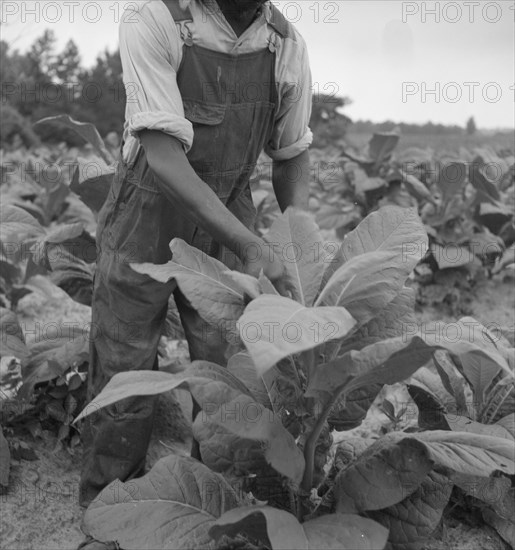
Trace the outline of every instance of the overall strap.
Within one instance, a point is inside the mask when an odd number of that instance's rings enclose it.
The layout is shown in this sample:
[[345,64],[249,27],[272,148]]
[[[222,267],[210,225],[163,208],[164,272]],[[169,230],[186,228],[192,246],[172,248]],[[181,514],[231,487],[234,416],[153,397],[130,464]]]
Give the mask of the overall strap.
[[296,41],[296,36],[294,32],[291,24],[284,16],[281,12],[275,5],[271,4],[271,11],[270,16],[268,20],[268,24],[283,38],[288,38]]
[[170,12],[175,22],[178,23],[182,21],[191,21],[192,19],[191,10],[190,12],[189,6],[182,7],[180,1],[181,0],[162,0]]
[[171,14],[178,29],[185,46],[191,46],[193,43],[191,29],[189,25],[194,21],[188,5],[182,6],[180,0],[162,0]]

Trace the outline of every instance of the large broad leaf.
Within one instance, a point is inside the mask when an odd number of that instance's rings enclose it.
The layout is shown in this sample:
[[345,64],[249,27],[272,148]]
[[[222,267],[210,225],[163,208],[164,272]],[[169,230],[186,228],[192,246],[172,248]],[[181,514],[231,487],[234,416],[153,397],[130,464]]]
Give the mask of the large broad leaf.
[[489,339],[487,329],[478,322],[471,318],[463,318],[457,323],[447,324],[438,322],[424,324],[417,337],[427,345],[435,349],[442,349],[449,352],[465,377],[471,385],[477,397],[483,402],[485,397],[484,392],[495,376],[502,371],[513,380],[513,373],[506,360]]
[[[71,298],[80,303],[86,305],[91,305],[93,288],[93,279],[95,267],[92,263],[88,263],[71,252],[76,250],[74,241],[70,241],[63,243],[53,243],[49,242],[45,244],[42,251],[44,258],[37,258],[42,261],[43,267],[40,269],[50,269],[49,278],[53,284],[63,289]],[[36,270],[35,274],[41,273]],[[81,245],[79,241],[79,251]],[[37,266],[33,262],[32,266]],[[81,242],[85,244],[86,240]],[[96,250],[93,246],[92,250]]]
[[119,373],[112,377],[101,392],[89,403],[77,418],[76,422],[102,408],[106,407],[126,398],[145,395],[157,395],[182,386],[186,387],[191,393],[201,408],[208,408],[212,410],[229,401],[238,395],[247,391],[240,381],[229,373],[223,373],[222,367],[205,361],[195,361],[183,371],[175,374],[156,371],[130,371]]
[[500,426],[507,430],[513,439],[515,439],[515,413],[511,413],[497,421],[495,425]]
[[368,145],[368,153],[370,158],[375,162],[377,166],[383,162],[387,161],[391,156],[400,139],[400,135],[396,132],[384,132],[382,133],[374,133]]
[[81,222],[84,226],[86,231],[91,235],[95,234],[97,225],[94,213],[82,201],[77,195],[70,193],[66,200],[66,209],[61,214],[57,220],[58,223],[76,223]]
[[512,485],[510,477],[506,476],[497,476],[488,478],[475,476],[464,475],[454,471],[449,477],[450,481],[458,487],[467,495],[479,500],[496,512],[500,518],[510,519],[514,522],[515,514],[515,510],[514,489],[510,486]]
[[36,122],[35,124],[53,123],[65,126],[75,131],[79,136],[92,145],[94,149],[101,157],[105,163],[110,164],[114,162],[114,158],[105,146],[104,142],[95,126],[93,124],[80,122],[73,119],[68,115],[62,114],[64,115],[53,116],[44,118]]
[[332,409],[328,419],[329,426],[333,429],[340,431],[350,430],[360,425],[365,418],[369,409],[384,385],[380,384],[372,384],[344,395],[339,399]]
[[[495,529],[504,540],[508,543],[511,548],[515,547],[515,521],[513,520],[513,516],[504,518],[500,516],[493,510],[487,508],[482,511],[484,521]],[[511,500],[515,500],[515,490],[514,489],[510,495]]]
[[82,330],[77,330],[66,336],[60,336],[57,338],[40,341],[30,347],[30,359],[24,369],[24,383],[19,393],[26,398],[30,396],[35,385],[41,383],[50,381],[64,374],[68,369],[79,366],[88,360],[89,356],[89,336],[87,332]]
[[[207,438],[203,424],[218,425],[228,432],[241,438],[262,443],[264,457],[277,471],[299,483],[304,470],[304,459],[292,436],[282,425],[278,416],[258,403],[251,397],[242,393],[239,387],[240,383],[233,375],[221,376],[219,371],[206,362],[198,361],[182,372],[175,374],[153,371],[136,371],[119,373],[113,377],[99,395],[88,404],[75,421],[76,422],[100,409],[126,398],[141,395],[156,395],[182,386],[188,389],[202,410],[195,419],[194,430]],[[227,377],[234,381],[234,387],[225,383]]]
[[367,147],[367,157],[360,157],[344,151],[342,155],[352,160],[365,169],[368,175],[375,175],[382,163],[388,160],[399,141],[400,135],[395,132],[387,132],[383,133],[374,133]]
[[346,235],[340,248],[328,264],[324,274],[324,281],[328,281],[341,265],[353,258],[366,253],[388,251],[397,253],[399,260],[398,269],[405,273],[407,277],[412,270],[427,251],[427,235],[416,210],[411,208],[403,208],[396,206],[384,206],[364,219],[357,228]]
[[51,271],[48,276],[51,282],[66,292],[72,299],[81,304],[90,306],[92,302],[93,285],[93,281],[95,266],[87,263],[67,250],[60,248],[60,245],[50,245],[47,250],[47,258]]
[[160,460],[146,476],[123,483],[117,480],[105,488],[85,512],[84,529],[88,535],[101,542],[116,541],[119,546],[127,550],[163,550],[173,548],[178,550],[211,549],[215,547],[208,533],[216,520],[224,513],[238,505],[237,495],[221,475],[214,473],[195,459],[171,455]]
[[0,357],[5,357],[12,356],[18,358],[23,364],[28,358],[30,353],[25,343],[24,335],[15,313],[5,308],[0,308]]
[[428,538],[438,526],[445,508],[452,492],[453,484],[444,476],[435,472],[430,472],[414,493],[399,503],[383,510],[368,512],[367,516],[382,524],[389,529],[388,541],[390,550],[410,550],[422,547]]
[[370,208],[383,196],[387,188],[387,182],[383,178],[377,177],[370,177],[363,171],[355,170],[355,177],[353,183],[355,190],[355,195],[359,198],[365,201],[366,205]]
[[488,178],[485,168],[476,163],[472,163],[469,172],[469,177],[470,181],[478,193],[480,201],[492,202],[494,204],[501,200],[501,197],[495,183]]
[[414,265],[410,262],[403,262],[402,257],[395,251],[379,251],[381,252],[366,253],[351,259],[338,269],[328,282],[317,301],[316,305],[335,305],[345,307],[357,321],[361,325],[366,323],[379,314],[398,294],[403,287],[405,281]]
[[[408,384],[407,388],[410,395],[418,409],[418,426],[424,430],[450,430],[449,425],[445,418],[447,407],[451,408],[454,404],[451,396],[446,395],[447,399],[441,399],[438,389],[443,393],[438,376],[434,375],[434,380],[427,376],[428,374],[433,375],[433,373],[428,369],[423,368],[415,374],[415,384]],[[435,382],[437,387],[435,392],[435,383],[429,390],[427,384],[419,382],[422,374],[425,381]],[[446,406],[441,403],[444,402]]]
[[462,374],[458,370],[454,364],[445,353],[438,351],[433,355],[433,362],[439,375],[441,381],[445,389],[454,399],[456,403],[456,413],[461,414],[466,414],[468,408],[467,395],[471,395],[471,390]]
[[161,265],[147,264],[130,264],[135,271],[148,275],[161,282],[166,282],[175,279],[181,291],[204,320],[213,325],[219,326],[223,323],[227,323],[227,327],[230,331],[233,325],[243,312],[245,305],[245,292],[240,283],[228,275],[229,271],[227,266],[197,249],[187,244],[182,239],[174,239],[170,245],[173,256],[172,260],[166,264]]
[[361,550],[379,550],[384,548],[388,534],[388,530],[372,520],[355,515],[345,514],[328,514],[306,522],[302,526],[308,539],[309,548],[313,550],[321,549],[338,550],[345,548]]
[[357,283],[356,279],[357,275],[367,277],[366,273],[372,271],[381,271],[383,263],[395,257],[395,253],[387,251],[366,253],[351,259],[342,265],[330,278],[327,282],[316,300],[315,305],[343,305],[343,301],[349,301],[349,295],[353,295],[356,289]]
[[461,246],[453,243],[445,246],[441,246],[435,243],[430,246],[430,251],[432,256],[437,263],[438,269],[442,270],[447,269],[453,269],[472,264],[476,261],[474,253],[466,246]]
[[404,337],[398,337],[372,344],[359,351],[349,351],[342,357],[330,363],[318,366],[309,382],[307,396],[316,396],[320,394],[333,394],[337,392],[348,394],[362,387],[378,384],[392,384],[405,380],[432,358],[433,349],[415,340],[408,343]]
[[329,514],[300,524],[296,518],[290,513],[267,506],[248,506],[231,510],[218,519],[210,530],[210,534],[218,541],[223,535],[233,537],[242,533],[268,546],[273,550],[289,550],[293,548],[301,550],[339,550],[347,548],[355,550],[383,549],[387,538],[387,530],[378,524],[371,520],[354,515],[342,514]]
[[230,476],[254,476],[268,465],[264,455],[264,449],[261,442],[238,436],[233,433],[220,424],[207,421],[204,417],[203,422],[195,422],[193,434],[199,445],[202,462],[212,470]]
[[481,411],[479,417],[482,422],[489,423],[496,423],[511,413],[515,408],[515,381],[512,375],[497,378],[500,378],[491,386],[489,386],[485,392],[486,396],[484,406]]
[[337,475],[335,482],[335,495],[337,503],[337,511],[343,513],[352,513],[370,510],[379,510],[393,505],[403,500],[415,491],[434,466],[433,462],[423,450],[418,442],[403,438],[397,432],[385,436],[369,447],[359,456],[357,460]]
[[323,361],[319,362],[330,362],[338,356],[342,356],[347,352],[353,350],[359,350],[371,344],[382,340],[399,336],[405,333],[407,327],[415,327],[417,324],[414,312],[415,294],[412,288],[404,287],[391,302],[390,302],[383,308],[367,323],[361,326],[348,337],[341,341],[327,343],[321,350]]
[[350,225],[355,226],[361,220],[361,216],[358,211],[356,206],[352,203],[347,207],[342,207],[340,204],[336,206],[326,205],[322,205],[316,214],[316,219],[317,223],[321,229],[327,230],[343,228]]
[[467,168],[465,164],[461,162],[451,162],[442,167],[438,175],[437,184],[441,191],[443,196],[443,202],[446,203],[460,191],[467,177]]
[[71,191],[77,194],[81,199],[93,212],[98,213],[101,209],[107,199],[108,194],[115,176],[116,170],[116,166],[107,165],[101,160],[92,160],[77,158],[77,167],[74,173],[70,187]]
[[255,401],[250,396],[240,395],[235,398],[223,404],[213,412],[206,410],[197,416],[193,425],[194,432],[201,430],[204,423],[214,423],[220,425],[226,430],[242,438],[262,442],[266,459],[275,470],[297,483],[301,481],[305,468],[304,458],[293,437],[283,426],[278,416]]
[[[483,508],[483,519],[496,530],[503,539],[513,548],[515,545],[515,488],[511,487],[511,480],[508,478],[492,478],[489,485],[481,484],[483,485],[476,484],[474,479],[468,486],[474,488],[472,495],[486,503],[488,507]],[[472,494],[469,490],[468,494]]]
[[11,196],[7,195],[6,197],[2,196],[2,202],[4,206],[10,206],[22,209],[24,211],[36,219],[37,222],[43,226],[46,222],[46,218],[45,214],[43,210],[40,206],[33,202],[29,200],[17,200]]
[[502,373],[508,380],[513,381],[514,376],[509,364],[501,352],[495,345],[495,336],[476,320],[466,317],[455,323],[431,322],[424,324],[420,327],[407,325],[404,338],[412,338],[422,350],[425,345],[435,350],[444,350],[449,352],[454,362],[473,388],[475,394],[481,403],[485,402],[485,391],[494,378]]
[[505,439],[468,433],[441,431],[431,431],[418,434],[408,434],[396,432],[388,434],[366,449],[356,462],[337,476],[335,487],[337,502],[337,510],[344,513],[379,509],[394,505],[416,491],[426,476],[435,466],[468,475],[484,477],[500,472],[512,475],[515,471],[515,452],[512,442]]
[[413,435],[416,439],[424,444],[431,458],[435,463],[449,470],[473,476],[484,477],[491,475],[496,472],[500,472],[510,475],[515,475],[515,449],[512,441],[508,439],[463,432],[429,431]]
[[452,431],[463,432],[468,432],[500,438],[504,438],[515,442],[514,438],[507,429],[500,425],[492,424],[489,425],[474,421],[467,417],[459,415],[444,414],[446,421]]
[[48,259],[48,252],[51,247],[55,255],[66,251],[83,260],[89,259],[89,263],[95,261],[96,257],[96,249],[95,240],[85,231],[82,223],[72,223],[74,224],[59,225],[50,231],[36,242],[31,248],[34,261],[49,268]]
[[513,215],[512,209],[511,207],[500,202],[496,204],[489,202],[482,202],[479,206],[478,216],[481,224],[485,226],[496,235],[499,234],[505,224],[509,223]]
[[377,315],[367,323],[363,325],[350,336],[340,343],[337,350],[330,350],[331,344],[326,345],[323,352],[330,351],[333,355],[324,353],[327,362],[335,358],[335,351],[341,356],[346,352],[352,350],[359,350],[371,344],[387,339],[400,336],[406,332],[406,327],[411,327],[416,326],[416,320],[414,312],[415,300],[415,293],[412,288],[404,287],[393,300],[386,305]]
[[472,161],[481,167],[487,169],[488,173],[492,180],[496,181],[501,179],[509,170],[510,162],[513,162],[513,157],[503,158],[498,156],[491,147],[486,146],[484,147],[474,149],[475,157]]
[[434,203],[433,197],[431,193],[424,183],[423,183],[417,178],[413,174],[408,174],[401,170],[400,173],[403,182],[405,186],[408,190],[410,194],[418,200],[422,202],[427,201]]
[[291,356],[282,360],[276,365],[263,374],[262,379],[265,385],[273,409],[275,413],[280,415],[286,427],[288,420],[293,420],[291,412],[301,415],[305,412],[302,408],[303,400],[302,383],[300,379],[296,364]]
[[327,341],[345,336],[350,332],[355,325],[355,320],[344,307],[321,307],[307,308],[297,302],[281,296],[263,295],[249,303],[238,323],[240,336],[248,350],[256,366],[258,373],[262,375],[280,360],[290,355],[314,348]]
[[[46,187],[45,192],[39,197],[39,201],[46,216],[46,221],[49,223],[58,217],[66,207],[66,200],[70,193],[70,189],[61,174],[57,182],[54,178]],[[58,174],[58,169],[56,168],[57,176]]]
[[494,263],[495,259],[501,257],[505,248],[503,240],[498,236],[493,234],[487,227],[483,227],[480,232],[475,233],[465,240],[463,243],[470,247],[474,254],[484,262]]
[[[202,378],[206,378],[210,380],[223,383],[240,393],[251,395],[250,389],[237,377],[226,368],[220,366],[214,363],[207,361],[198,360],[193,362],[187,367],[186,372],[192,376]],[[205,393],[205,396],[212,400],[211,389],[208,389],[209,393]],[[192,389],[195,395],[199,396],[200,389]],[[218,401],[221,403],[224,401]]]
[[255,400],[263,406],[275,412],[292,435],[298,435],[293,428],[292,423],[297,425],[296,415],[302,415],[304,411],[302,407],[304,402],[299,376],[294,363],[290,358],[281,361],[261,376],[257,372],[255,364],[248,352],[239,352],[231,357],[228,362],[227,370],[240,379],[250,391]]
[[[357,228],[346,236],[342,244],[343,254],[346,260],[367,252],[390,250],[399,253],[408,266],[415,265],[419,261],[420,255],[425,253],[427,249],[427,236],[421,221],[415,209],[408,209],[395,206],[386,206],[366,217]],[[410,269],[404,265],[402,269]]]
[[227,371],[235,376],[244,383],[258,403],[272,410],[273,408],[267,389],[262,377],[258,375],[255,365],[248,352],[241,352],[232,356],[229,360],[227,366]]
[[36,219],[24,210],[15,206],[4,204],[0,206],[0,244],[2,253],[9,259],[13,259],[19,256],[21,252],[21,247],[27,239],[40,236],[44,234],[44,230]]
[[301,550],[309,550],[308,541],[302,526],[294,516],[288,512],[280,510],[267,506],[247,506],[229,511],[219,518],[210,529],[209,533],[217,541],[224,535],[232,538],[239,534],[244,533],[253,539],[270,546],[271,550],[288,550],[293,548]]
[[296,291],[298,301],[307,307],[312,305],[318,291],[324,270],[327,254],[321,245],[322,239],[317,226],[310,214],[289,207],[285,213],[276,220],[265,237],[266,241],[282,260]]

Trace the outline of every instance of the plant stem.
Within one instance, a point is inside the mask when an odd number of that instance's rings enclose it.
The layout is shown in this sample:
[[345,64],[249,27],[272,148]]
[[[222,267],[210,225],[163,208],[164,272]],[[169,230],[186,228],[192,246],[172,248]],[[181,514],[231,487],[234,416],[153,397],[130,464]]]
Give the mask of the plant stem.
[[307,438],[304,450],[305,468],[303,479],[301,485],[301,490],[307,493],[311,491],[313,482],[314,460],[317,443],[325,422],[332,408],[343,390],[343,385],[334,392],[334,393],[318,418],[312,431]]
[[315,348],[313,348],[304,352],[304,362],[306,369],[306,374],[308,383],[312,378],[316,365]]

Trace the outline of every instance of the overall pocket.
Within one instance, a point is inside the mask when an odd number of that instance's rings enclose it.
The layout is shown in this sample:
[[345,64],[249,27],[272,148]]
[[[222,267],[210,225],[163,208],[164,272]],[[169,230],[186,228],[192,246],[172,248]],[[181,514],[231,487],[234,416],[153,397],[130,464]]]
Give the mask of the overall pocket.
[[226,106],[223,104],[209,103],[184,99],[183,103],[186,118],[192,123],[194,135],[193,145],[187,155],[188,160],[198,176],[219,196],[223,195],[225,191],[221,186],[219,175],[224,169],[223,162],[227,155],[225,135],[223,131],[225,126]]

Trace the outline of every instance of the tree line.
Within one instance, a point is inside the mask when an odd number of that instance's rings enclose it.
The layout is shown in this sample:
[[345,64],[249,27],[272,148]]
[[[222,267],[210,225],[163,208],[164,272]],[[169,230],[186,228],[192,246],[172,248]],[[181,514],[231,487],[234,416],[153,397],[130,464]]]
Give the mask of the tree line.
[[60,52],[56,50],[56,38],[53,31],[46,30],[24,54],[12,49],[5,41],[0,41],[0,78],[3,121],[0,140],[7,143],[17,133],[28,147],[40,139],[53,142],[66,141],[73,145],[80,145],[74,133],[52,125],[43,125],[33,128],[32,123],[42,118],[59,114],[67,114],[80,121],[94,123],[103,136],[113,131],[121,134],[123,124],[126,98],[122,78],[122,68],[119,53],[106,51],[99,55],[93,67],[87,69],[82,66],[80,53],[74,41],[70,40]]
[[[123,127],[126,95],[122,80],[122,68],[119,52],[104,51],[98,56],[92,68],[83,67],[78,47],[73,40],[69,41],[61,51],[56,50],[56,37],[53,31],[47,29],[24,54],[12,49],[6,41],[0,41],[0,73],[2,124],[0,128],[0,145],[12,142],[16,135],[27,147],[37,144],[40,140],[52,142],[67,142],[71,145],[81,145],[74,132],[50,124],[33,127],[33,122],[48,116],[67,114],[80,121],[94,123],[103,137],[113,131],[120,135]],[[313,109],[310,125],[314,135],[314,147],[324,147],[343,138],[351,124],[354,132],[372,133],[379,131],[388,131],[397,126],[404,134],[454,134],[464,132],[459,126],[447,126],[429,123],[422,125],[396,123],[389,121],[379,124],[368,121],[352,122],[342,111],[350,102],[349,98],[316,94],[313,99]]]

